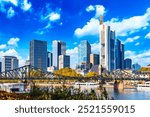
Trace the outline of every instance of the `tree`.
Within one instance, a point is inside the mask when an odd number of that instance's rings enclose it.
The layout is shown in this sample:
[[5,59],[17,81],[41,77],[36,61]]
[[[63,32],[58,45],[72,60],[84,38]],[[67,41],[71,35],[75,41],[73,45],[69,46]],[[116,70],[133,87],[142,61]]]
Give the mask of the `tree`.
[[39,78],[43,77],[43,74],[41,70],[31,70],[30,73],[30,77],[33,78]]
[[77,73],[76,71],[70,68],[65,68],[58,70],[54,71],[54,74],[57,75],[63,76],[74,77],[82,77],[82,75]]
[[94,72],[88,72],[90,73],[86,74],[86,77],[97,77],[98,75],[98,73]]

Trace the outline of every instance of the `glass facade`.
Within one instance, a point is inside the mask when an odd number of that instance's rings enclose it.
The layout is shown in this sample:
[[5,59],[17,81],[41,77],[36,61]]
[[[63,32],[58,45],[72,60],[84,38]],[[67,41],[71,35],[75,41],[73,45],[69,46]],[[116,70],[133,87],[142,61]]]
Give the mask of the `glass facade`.
[[121,41],[118,39],[116,39],[115,44],[115,69],[121,69]]
[[64,42],[59,41],[55,40],[53,42],[53,65],[55,69],[58,69],[59,67],[59,55],[65,55],[66,53],[66,43]]
[[132,60],[128,58],[124,60],[125,69],[130,69],[128,70],[132,69]]
[[132,65],[132,71],[138,71],[141,67],[142,66],[137,63],[136,63]]
[[91,46],[87,40],[82,40],[84,41],[81,41],[78,47],[78,65],[83,69],[89,69],[90,67],[90,58],[91,50]]
[[[122,44],[121,43],[117,38],[116,40],[115,31],[112,31],[110,26],[105,25],[102,21],[99,22],[101,22],[100,25],[100,31],[99,35],[100,43],[100,65],[104,68],[109,71],[111,71],[115,69],[123,69],[124,63],[124,45]],[[99,19],[101,20],[103,19]]]
[[121,44],[121,69],[124,69],[124,44]]
[[30,64],[35,67],[39,68],[43,70],[47,70],[47,42],[45,41],[37,40],[34,40],[30,41]]
[[110,62],[109,67],[109,71],[111,71],[115,69],[115,31],[111,31],[110,34],[110,42],[109,46],[110,44],[109,48],[110,54],[109,60]]
[[124,44],[121,44],[121,41],[118,39],[116,39],[115,44],[115,69],[124,69]]
[[0,73],[2,70],[2,63],[0,61]]
[[69,69],[70,67],[70,56],[66,55],[60,55],[59,58],[59,69],[68,67]]
[[51,67],[53,62],[53,54],[50,52],[48,52],[47,55],[47,67]]

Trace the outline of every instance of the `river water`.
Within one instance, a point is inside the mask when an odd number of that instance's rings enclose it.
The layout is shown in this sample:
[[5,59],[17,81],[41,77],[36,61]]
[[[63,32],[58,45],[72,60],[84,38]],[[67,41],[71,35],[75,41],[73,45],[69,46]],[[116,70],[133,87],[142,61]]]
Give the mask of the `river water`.
[[106,88],[107,92],[108,93],[110,97],[112,97],[116,100],[150,100],[150,91],[139,91],[136,89],[129,89],[119,90],[115,90],[112,88]]

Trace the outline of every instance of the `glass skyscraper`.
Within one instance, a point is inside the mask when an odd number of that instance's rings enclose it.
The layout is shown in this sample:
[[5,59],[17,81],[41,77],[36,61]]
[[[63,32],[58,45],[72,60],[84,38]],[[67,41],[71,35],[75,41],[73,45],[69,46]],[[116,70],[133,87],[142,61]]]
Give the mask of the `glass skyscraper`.
[[0,73],[2,70],[2,63],[0,61]]
[[100,20],[100,32],[99,36],[100,40],[100,65],[104,68],[109,71],[111,71],[115,69],[115,31],[112,31],[110,28],[110,26],[108,26],[103,23],[103,19],[101,15]]
[[121,41],[118,39],[116,39],[115,42],[115,69],[121,69]]
[[128,70],[132,69],[132,60],[128,58],[124,60],[124,63],[125,69],[130,69]]
[[30,40],[30,65],[34,66],[35,67],[39,68],[46,71],[47,69],[47,41],[36,40],[32,40],[31,42]]
[[109,70],[110,71],[115,69],[115,31],[110,31],[110,45],[109,43],[110,51],[110,55],[109,58],[110,60],[109,67],[110,65]]
[[121,44],[121,69],[124,69],[124,44]]
[[124,44],[121,44],[121,41],[118,39],[116,39],[115,44],[115,69],[124,69]]
[[90,69],[90,58],[91,50],[91,46],[87,40],[82,40],[79,45],[78,48],[78,65],[79,65],[81,69]]
[[59,69],[59,55],[65,55],[66,53],[66,43],[61,41],[54,40],[53,43],[53,65],[57,71],[58,67]]
[[138,71],[141,67],[142,66],[137,63],[136,63],[132,65],[132,71]]
[[53,62],[53,54],[51,52],[47,52],[47,67],[51,67]]

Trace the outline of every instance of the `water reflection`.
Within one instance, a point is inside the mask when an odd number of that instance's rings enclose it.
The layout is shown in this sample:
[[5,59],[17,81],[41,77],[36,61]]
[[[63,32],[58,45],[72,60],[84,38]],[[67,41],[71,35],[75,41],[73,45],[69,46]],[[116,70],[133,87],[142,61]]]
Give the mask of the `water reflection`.
[[114,97],[115,100],[150,100],[150,91],[139,91],[136,89],[129,89],[119,90],[115,90],[112,88],[106,88],[106,90],[108,93],[110,97]]

